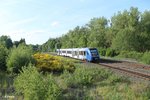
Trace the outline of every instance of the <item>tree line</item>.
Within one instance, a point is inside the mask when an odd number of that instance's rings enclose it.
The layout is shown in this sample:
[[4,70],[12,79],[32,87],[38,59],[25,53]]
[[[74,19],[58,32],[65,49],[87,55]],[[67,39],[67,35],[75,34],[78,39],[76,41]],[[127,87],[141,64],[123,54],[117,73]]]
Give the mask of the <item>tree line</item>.
[[[112,16],[110,20],[104,17],[94,18],[89,21],[86,25],[80,27],[80,26],[75,27],[73,30],[69,30],[67,33],[62,36],[58,38],[51,38],[45,43],[41,46],[41,50],[43,51],[54,50],[56,47],[57,46],[57,48],[70,48],[89,47],[106,48],[106,49],[109,48],[119,51],[130,51],[145,52],[149,50],[150,50],[150,11],[144,11],[143,13],[138,10],[139,9],[135,7],[131,7],[130,10],[119,11]],[[55,44],[59,44],[59,47],[58,45]]]

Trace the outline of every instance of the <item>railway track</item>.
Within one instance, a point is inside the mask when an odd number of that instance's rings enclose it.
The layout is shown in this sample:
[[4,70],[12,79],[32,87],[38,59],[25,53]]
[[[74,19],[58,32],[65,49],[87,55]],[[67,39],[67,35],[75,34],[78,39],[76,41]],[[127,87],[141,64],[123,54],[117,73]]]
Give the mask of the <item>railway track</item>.
[[118,71],[127,75],[130,76],[142,79],[149,81],[150,81],[150,66],[148,66],[132,62],[124,61],[119,61],[113,60],[101,59],[103,60],[96,63],[91,63],[93,64],[100,65],[104,67],[105,67]]
[[96,64],[98,64],[106,67],[120,71],[123,73],[128,74],[130,76],[139,77],[137,78],[142,78],[142,79],[150,81],[150,65],[145,65],[134,62],[124,61],[117,61],[113,60],[101,59],[103,60],[99,61],[100,62]]
[[[135,77],[138,78],[150,81],[150,66],[145,65],[133,62],[124,61],[120,61],[105,59],[101,59],[100,61],[96,63],[91,63],[93,64],[97,64],[111,69],[119,71],[119,72],[127,74],[129,76]],[[82,63],[86,63],[85,61]],[[70,58],[73,59],[75,58]]]
[[150,81],[150,74],[148,74],[141,72],[132,70],[125,68],[116,67],[104,64],[100,64],[99,62],[99,65],[101,65],[105,67],[113,69],[118,70],[126,74],[131,75],[135,77],[142,78],[142,79]]

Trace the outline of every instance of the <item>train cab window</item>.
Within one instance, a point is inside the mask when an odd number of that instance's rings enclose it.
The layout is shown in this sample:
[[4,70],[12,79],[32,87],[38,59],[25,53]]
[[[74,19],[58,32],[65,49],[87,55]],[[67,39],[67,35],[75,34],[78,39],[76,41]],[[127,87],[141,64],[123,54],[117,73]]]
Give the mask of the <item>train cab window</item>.
[[94,57],[98,56],[98,53],[96,49],[91,49],[90,51],[93,57]]

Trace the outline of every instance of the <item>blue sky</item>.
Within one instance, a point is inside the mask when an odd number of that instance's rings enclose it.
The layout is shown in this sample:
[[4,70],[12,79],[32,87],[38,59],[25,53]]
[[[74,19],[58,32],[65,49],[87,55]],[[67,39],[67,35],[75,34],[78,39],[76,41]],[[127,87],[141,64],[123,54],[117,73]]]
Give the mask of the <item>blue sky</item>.
[[0,36],[2,35],[6,35],[10,36],[13,41],[18,40],[22,39],[20,38],[25,38],[27,44],[41,44],[45,42],[50,38],[53,38],[61,36],[61,35],[66,33],[71,29],[75,28],[77,26],[82,26],[88,23],[91,19],[95,17],[99,17],[103,16],[109,19],[116,13],[119,11],[123,11],[125,9],[129,10],[131,6],[136,7],[142,12],[146,10],[150,10],[150,0],[0,0]]

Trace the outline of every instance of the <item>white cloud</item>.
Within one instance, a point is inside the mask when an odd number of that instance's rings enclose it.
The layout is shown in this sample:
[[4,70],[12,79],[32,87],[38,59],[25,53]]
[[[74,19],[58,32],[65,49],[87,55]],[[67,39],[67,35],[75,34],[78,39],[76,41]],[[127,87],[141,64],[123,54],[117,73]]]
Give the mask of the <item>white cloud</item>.
[[51,26],[53,27],[57,27],[61,24],[57,21],[55,21],[51,23]]

